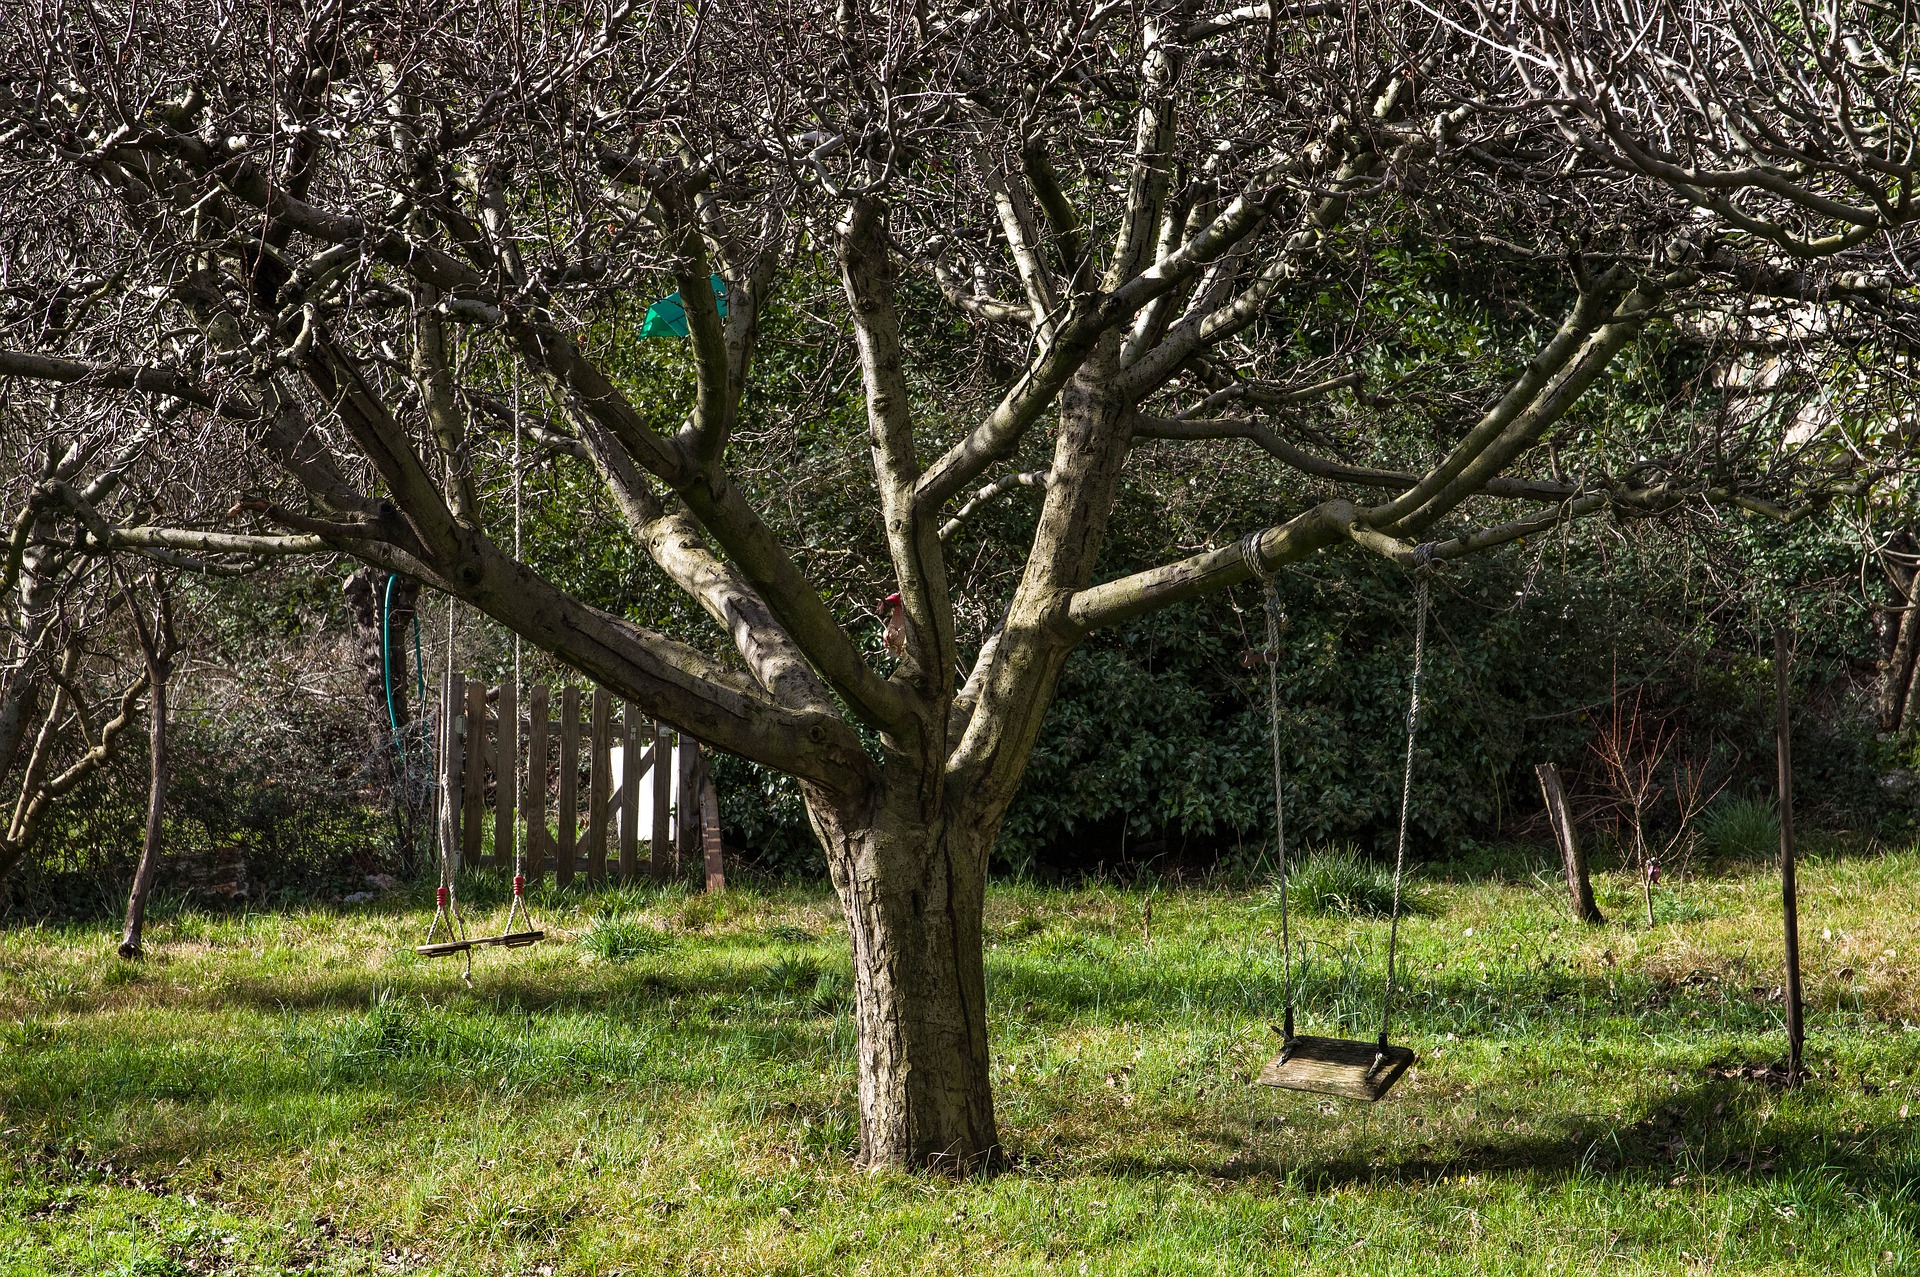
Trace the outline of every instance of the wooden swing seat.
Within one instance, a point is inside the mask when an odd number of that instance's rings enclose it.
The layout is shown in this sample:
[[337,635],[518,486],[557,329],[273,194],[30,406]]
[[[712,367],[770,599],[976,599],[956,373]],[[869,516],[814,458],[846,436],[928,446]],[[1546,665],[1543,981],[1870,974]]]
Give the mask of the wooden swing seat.
[[1390,1044],[1381,1056],[1376,1042],[1296,1035],[1279,1057],[1270,1062],[1256,1079],[1259,1084],[1278,1088],[1319,1093],[1372,1102],[1382,1099],[1417,1057],[1411,1049]]
[[505,933],[497,935],[446,941],[416,946],[415,951],[418,955],[425,957],[449,956],[480,947],[496,947],[515,948],[528,946],[544,939],[544,930]]

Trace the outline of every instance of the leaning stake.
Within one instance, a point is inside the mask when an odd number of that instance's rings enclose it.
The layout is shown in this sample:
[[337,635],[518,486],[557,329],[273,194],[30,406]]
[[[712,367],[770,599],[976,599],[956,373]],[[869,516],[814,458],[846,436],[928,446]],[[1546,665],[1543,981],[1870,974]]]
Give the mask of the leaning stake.
[[1792,779],[1789,704],[1789,634],[1784,627],[1775,632],[1775,663],[1777,682],[1776,742],[1778,766],[1780,854],[1785,950],[1785,989],[1787,1028],[1789,1043],[1788,1076],[1790,1085],[1798,1085],[1801,1078],[1804,1033],[1797,919],[1797,897],[1792,817]]

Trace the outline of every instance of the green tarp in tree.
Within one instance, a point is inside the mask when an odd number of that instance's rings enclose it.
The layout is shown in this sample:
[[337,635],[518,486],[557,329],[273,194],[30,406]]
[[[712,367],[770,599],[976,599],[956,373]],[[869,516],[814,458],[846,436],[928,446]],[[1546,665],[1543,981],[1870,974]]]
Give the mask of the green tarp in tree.
[[[641,336],[645,338],[685,338],[689,332],[686,314],[680,293],[676,292],[651,305],[647,312]],[[726,283],[718,273],[711,276],[711,283],[720,316],[724,319],[727,313]]]

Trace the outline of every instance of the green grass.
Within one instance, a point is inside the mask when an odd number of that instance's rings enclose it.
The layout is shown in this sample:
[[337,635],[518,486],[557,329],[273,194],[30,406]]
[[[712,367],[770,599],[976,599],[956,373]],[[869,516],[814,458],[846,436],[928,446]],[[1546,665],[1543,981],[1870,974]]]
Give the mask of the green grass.
[[[1353,846],[1330,846],[1310,851],[1288,870],[1287,885],[1290,906],[1309,914],[1357,916],[1385,916],[1391,913],[1395,896],[1392,865],[1365,859]],[[1414,903],[1410,884],[1403,883],[1400,900],[1404,911]]]
[[1711,806],[1700,823],[1700,845],[1710,856],[1728,858],[1761,857],[1777,850],[1780,838],[1780,827],[1778,815],[1771,800],[1723,797]]
[[[962,1182],[856,1171],[850,973],[835,906],[824,889],[743,890],[713,899],[680,888],[536,893],[534,917],[555,939],[527,950],[478,954],[471,989],[453,962],[416,959],[431,891],[360,907],[212,915],[174,908],[151,924],[147,962],[120,963],[107,923],[0,931],[0,1272],[25,1274],[358,1273],[483,1274],[1920,1273],[1920,979],[1920,854],[1866,856],[1832,848],[1803,864],[1803,932],[1815,1079],[1796,1093],[1730,1074],[1780,1057],[1776,882],[1754,861],[1657,888],[1655,929],[1636,926],[1637,885],[1622,877],[1597,883],[1609,927],[1570,927],[1552,876],[1426,868],[1423,911],[1403,918],[1401,1037],[1422,1057],[1390,1099],[1369,1109],[1247,1085],[1274,1047],[1282,986],[1278,902],[1270,892],[1158,887],[1146,936],[1143,892],[999,885],[988,894],[987,957],[998,1117],[1016,1165],[1000,1177]],[[1298,916],[1304,1032],[1375,1032],[1384,919]],[[501,892],[475,888],[480,930],[505,912]]]

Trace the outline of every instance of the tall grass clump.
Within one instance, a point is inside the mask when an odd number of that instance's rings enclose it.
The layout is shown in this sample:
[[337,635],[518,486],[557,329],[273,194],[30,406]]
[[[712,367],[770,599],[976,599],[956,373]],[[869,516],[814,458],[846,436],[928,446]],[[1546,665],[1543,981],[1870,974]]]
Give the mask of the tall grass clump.
[[[1319,847],[1290,862],[1287,882],[1291,907],[1310,914],[1358,916],[1386,915],[1392,911],[1394,893],[1392,867],[1363,857],[1353,845]],[[1403,890],[1403,908],[1410,904]],[[1278,893],[1279,883],[1276,877],[1274,891]]]
[[1710,856],[1718,858],[1762,857],[1777,848],[1780,835],[1778,816],[1771,800],[1735,797],[1723,799],[1715,803],[1702,819],[1699,830],[1700,847]]
[[627,962],[668,947],[669,937],[643,918],[616,912],[601,912],[593,918],[579,940],[580,946],[603,962]]

